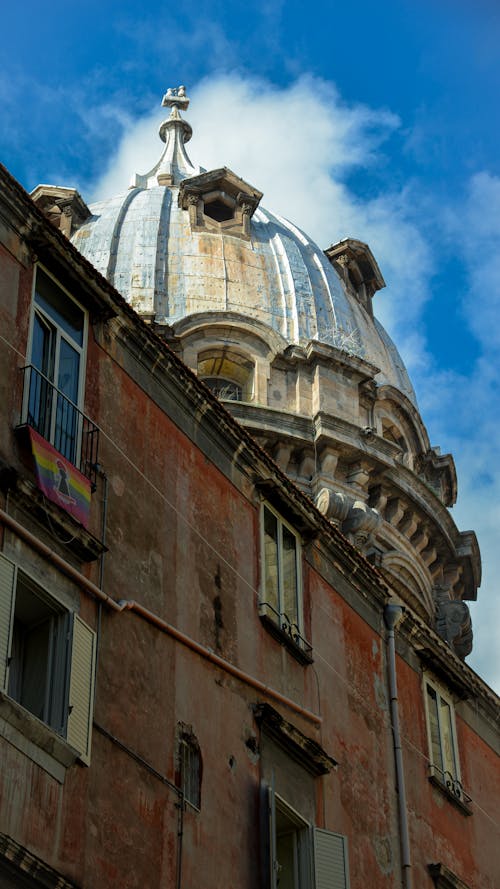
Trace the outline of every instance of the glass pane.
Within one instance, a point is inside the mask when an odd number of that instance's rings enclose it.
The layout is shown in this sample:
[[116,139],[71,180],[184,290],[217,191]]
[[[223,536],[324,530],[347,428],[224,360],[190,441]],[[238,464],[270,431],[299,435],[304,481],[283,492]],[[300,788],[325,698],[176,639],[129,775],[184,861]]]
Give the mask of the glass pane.
[[200,759],[199,752],[196,746],[188,740],[181,741],[181,757],[182,783],[185,799],[198,808],[200,808]]
[[54,446],[71,462],[76,462],[76,451],[78,412],[71,402],[76,402],[78,397],[78,389],[80,356],[66,340],[61,337],[60,344],[58,387],[66,398],[59,394],[57,398],[56,421],[54,439]]
[[22,705],[41,720],[47,720],[47,689],[49,654],[51,620],[47,619],[42,623],[26,631],[24,637],[22,687],[20,701]]
[[217,398],[224,400],[242,401],[242,387],[236,383],[230,380],[227,380],[221,377],[204,377],[203,380]]
[[[57,395],[56,420],[53,445],[70,463],[76,463],[76,453],[78,418],[78,411],[73,405],[62,396]],[[58,489],[61,493],[67,496],[70,494],[66,477],[66,471],[61,467]]]
[[83,346],[84,313],[68,295],[49,277],[41,269],[37,269],[35,301],[55,322],[65,332],[79,345]]
[[432,764],[444,772],[439,729],[437,694],[431,686],[427,686],[427,697],[429,721],[431,738],[431,756]]
[[291,624],[298,624],[298,602],[296,546],[296,538],[287,528],[283,526],[282,531],[282,542],[283,548],[282,556],[283,576],[283,602],[285,614]]
[[31,426],[43,436],[48,439],[50,438],[50,432],[53,402],[52,394],[53,392],[53,387],[33,366],[29,371],[29,387],[28,410],[27,422]]
[[442,748],[444,764],[444,770],[449,773],[455,778],[457,773],[453,740],[451,711],[448,703],[440,697],[440,717],[442,741]]
[[265,593],[264,591],[265,602],[272,606],[279,613],[278,582],[278,525],[276,516],[264,507],[264,573]]
[[294,830],[277,836],[277,856],[279,869],[278,874],[278,883],[279,889],[298,889],[298,870],[296,832]]
[[79,375],[80,357],[77,351],[63,338],[61,338],[60,345],[58,379],[58,389],[71,400],[76,403],[78,398],[78,389]]
[[31,363],[36,369],[30,369],[28,411],[27,422],[44,437],[50,439],[50,434],[53,402],[52,393],[52,387],[48,380],[54,382],[54,370],[56,339],[56,330],[36,311],[34,317],[33,336],[31,354]]
[[33,335],[31,362],[38,370],[53,381],[54,365],[55,343],[55,330],[35,311]]

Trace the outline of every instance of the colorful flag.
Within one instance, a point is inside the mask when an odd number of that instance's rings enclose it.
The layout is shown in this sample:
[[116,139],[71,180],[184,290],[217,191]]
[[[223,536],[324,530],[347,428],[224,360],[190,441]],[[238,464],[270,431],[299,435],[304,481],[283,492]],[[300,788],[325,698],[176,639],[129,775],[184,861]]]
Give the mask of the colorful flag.
[[30,427],[29,431],[36,472],[37,484],[47,498],[68,512],[85,527],[88,527],[90,507],[91,487],[90,482],[75,466],[70,463],[47,441]]

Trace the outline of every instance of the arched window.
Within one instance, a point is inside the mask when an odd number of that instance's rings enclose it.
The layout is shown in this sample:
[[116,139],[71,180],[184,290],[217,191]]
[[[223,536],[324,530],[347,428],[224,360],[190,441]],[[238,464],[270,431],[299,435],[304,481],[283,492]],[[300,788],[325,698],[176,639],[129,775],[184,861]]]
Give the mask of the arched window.
[[180,724],[179,728],[178,757],[178,783],[183,792],[184,800],[199,810],[201,806],[201,795],[202,763],[200,747],[198,741],[190,727]]
[[221,400],[242,401],[242,387],[233,381],[225,379],[222,377],[205,377],[203,381],[210,388],[214,395]]
[[253,397],[253,376],[254,366],[251,360],[237,352],[227,347],[215,347],[199,354],[198,359],[197,371],[198,375],[219,399],[233,401],[251,401]]

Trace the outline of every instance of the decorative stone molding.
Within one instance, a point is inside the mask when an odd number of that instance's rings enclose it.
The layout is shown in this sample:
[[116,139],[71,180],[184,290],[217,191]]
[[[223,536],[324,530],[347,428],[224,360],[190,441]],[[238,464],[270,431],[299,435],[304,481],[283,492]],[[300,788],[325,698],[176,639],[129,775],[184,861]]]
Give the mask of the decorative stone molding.
[[224,167],[182,180],[180,184],[178,202],[181,209],[188,210],[191,228],[196,231],[224,231],[232,235],[248,239],[250,235],[250,220],[262,197],[262,193],[237,176],[230,170]]
[[292,445],[289,443],[280,442],[273,448],[273,458],[281,469],[286,472],[292,453]]
[[416,552],[419,553],[424,550],[427,545],[429,541],[430,535],[430,530],[426,527],[422,526],[417,532],[410,540],[411,543]]
[[371,465],[365,461],[360,461],[350,465],[346,477],[349,484],[357,487],[361,492],[365,493],[370,476]]
[[403,519],[398,529],[409,541],[417,530],[419,525],[419,520],[418,516],[411,507],[405,510]]
[[457,481],[455,465],[451,454],[441,455],[438,448],[430,448],[427,452],[419,455],[415,461],[415,471],[425,479],[437,493],[445,506],[451,507],[456,502],[457,492]]
[[316,462],[313,454],[306,451],[302,453],[299,464],[298,473],[298,477],[308,481],[312,480],[315,474],[316,466]]
[[470,889],[469,885],[467,884],[453,873],[450,869],[441,863],[428,864],[428,871],[437,889]]
[[380,566],[388,583],[401,599],[409,604],[413,610],[417,614],[427,622],[432,623],[435,617],[435,602],[433,598],[431,581],[428,573],[423,565],[409,553],[403,552],[399,549],[386,550],[382,555]]
[[45,887],[45,889],[77,889],[76,884],[68,880],[10,837],[4,834],[0,834],[0,885],[8,887],[13,886],[34,887]]
[[438,554],[435,545],[431,540],[426,548],[420,551],[420,556],[428,568],[437,560]]
[[397,528],[405,513],[406,506],[403,500],[397,497],[395,497],[390,499],[385,510],[384,517],[392,526]]
[[469,609],[464,601],[453,601],[448,598],[448,592],[438,588],[434,593],[437,601],[436,624],[436,629],[438,633],[450,646],[461,659],[465,658],[472,648],[472,640],[473,636]]
[[382,514],[384,514],[390,492],[381,485],[376,485],[370,489],[368,504]]
[[339,457],[339,452],[330,447],[325,447],[321,453],[320,462],[322,476],[328,476],[333,479],[336,473]]
[[360,548],[363,549],[371,542],[382,521],[380,514],[362,501],[356,500],[353,504],[346,519],[344,521],[342,530],[353,538],[353,542]]
[[373,316],[372,303],[372,298],[377,291],[385,287],[385,283],[377,263],[370,249],[366,243],[350,238],[346,238],[328,248],[325,253],[330,262],[344,281],[347,289],[354,294],[363,307]]
[[273,707],[266,703],[254,706],[254,716],[256,721],[265,733],[270,737],[304,768],[316,777],[327,774],[337,766],[337,762],[314,740],[305,735],[291,723],[285,720]]
[[341,492],[336,492],[328,488],[322,488],[316,498],[316,505],[319,511],[331,521],[337,524],[341,524],[348,516],[354,502],[353,498]]
[[328,488],[322,488],[316,498],[316,505],[320,512],[336,525],[341,526],[343,532],[351,537],[356,545],[362,549],[366,547],[381,524],[382,518],[376,510],[370,508],[365,502],[358,500],[342,492],[334,491]]
[[91,214],[90,210],[76,189],[59,186],[43,185],[38,185],[30,194],[36,205],[40,208],[47,218],[69,238],[75,230],[85,222]]

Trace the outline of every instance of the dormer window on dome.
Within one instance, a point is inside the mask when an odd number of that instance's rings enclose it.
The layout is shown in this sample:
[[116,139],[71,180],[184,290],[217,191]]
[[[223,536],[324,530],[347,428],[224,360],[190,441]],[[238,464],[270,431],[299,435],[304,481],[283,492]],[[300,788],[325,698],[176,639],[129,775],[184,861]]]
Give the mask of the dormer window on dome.
[[192,231],[224,232],[231,235],[248,239],[250,235],[250,220],[262,197],[262,193],[257,190],[226,168],[221,168],[181,181],[179,193],[179,207],[188,211]]
[[372,299],[375,293],[386,286],[378,265],[368,245],[355,239],[347,238],[328,248],[325,253],[330,262],[343,280],[347,290],[353,294],[369,314],[373,318]]

